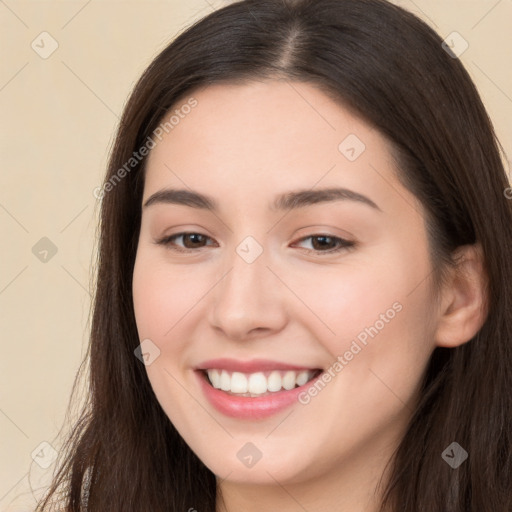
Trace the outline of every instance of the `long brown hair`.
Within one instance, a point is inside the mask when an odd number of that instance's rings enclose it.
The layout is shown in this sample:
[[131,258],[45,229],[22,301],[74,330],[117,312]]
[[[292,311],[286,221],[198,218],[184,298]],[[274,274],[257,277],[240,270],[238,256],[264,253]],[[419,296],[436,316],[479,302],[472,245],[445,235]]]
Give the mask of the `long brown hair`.
[[[489,298],[487,319],[475,338],[455,349],[436,348],[431,358],[419,402],[404,437],[393,458],[382,510],[389,505],[394,512],[462,512],[475,511],[510,512],[512,508],[512,208],[504,193],[508,183],[495,133],[475,86],[460,61],[443,49],[441,38],[416,16],[384,0],[248,0],[231,4],[194,23],[159,54],[140,78],[125,108],[104,182],[108,183],[151,136],[168,110],[199,87],[215,83],[232,83],[276,77],[312,83],[368,122],[390,141],[403,184],[416,195],[426,209],[435,280],[440,284],[455,247],[480,242],[484,253]],[[60,494],[59,510],[82,511],[84,484],[88,481],[87,511],[160,512],[196,510],[214,512],[217,492],[216,479],[181,438],[158,403],[143,366],[133,353],[140,342],[135,324],[132,295],[132,276],[140,226],[145,157],[106,190],[102,198],[97,278],[88,359],[90,371],[87,400],[81,416],[67,440],[54,482],[38,510],[47,510]],[[442,451],[455,441],[469,453],[469,458],[455,470],[441,458]]]

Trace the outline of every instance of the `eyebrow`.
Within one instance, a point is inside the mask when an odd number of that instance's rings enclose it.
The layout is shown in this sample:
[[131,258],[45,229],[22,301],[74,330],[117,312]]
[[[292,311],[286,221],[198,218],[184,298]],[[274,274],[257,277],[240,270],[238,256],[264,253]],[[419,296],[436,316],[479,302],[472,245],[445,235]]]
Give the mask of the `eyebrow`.
[[[366,196],[346,188],[324,188],[326,189],[292,191],[277,196],[274,201],[270,206],[272,211],[286,211],[306,207],[314,204],[345,200],[358,202],[366,205],[381,212],[383,212],[376,203]],[[151,195],[144,204],[145,208],[155,204],[173,204],[180,205],[217,212],[219,211],[219,206],[216,200],[206,195],[194,191],[182,189],[163,189]]]

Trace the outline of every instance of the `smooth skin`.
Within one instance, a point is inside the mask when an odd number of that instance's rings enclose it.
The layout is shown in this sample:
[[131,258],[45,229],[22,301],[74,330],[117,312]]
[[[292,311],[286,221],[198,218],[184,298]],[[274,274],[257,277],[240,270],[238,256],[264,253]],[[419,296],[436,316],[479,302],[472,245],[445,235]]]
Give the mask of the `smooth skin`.
[[[185,189],[207,195],[218,203],[218,212],[160,201],[144,207],[133,278],[134,307],[140,340],[149,339],[160,349],[160,355],[145,369],[157,398],[172,423],[199,458],[219,479],[223,500],[218,499],[217,512],[346,510],[352,512],[377,511],[376,487],[388,459],[403,435],[418,395],[420,382],[435,346],[454,347],[469,341],[485,320],[483,255],[477,245],[460,248],[461,272],[454,272],[439,297],[434,296],[424,213],[421,203],[399,183],[385,137],[310,84],[273,79],[239,85],[218,84],[193,91],[198,105],[151,150],[147,164],[143,204],[155,193],[167,188]],[[354,339],[397,302],[403,307],[325,387],[306,404],[297,403],[268,419],[244,420],[223,416],[206,401],[192,368],[209,358],[226,357],[244,360],[262,358],[325,369],[348,350]],[[354,200],[325,201],[288,211],[273,210],[270,205],[278,195],[302,189],[317,190],[333,187],[344,187],[370,198],[379,208]],[[264,251],[250,264],[237,253],[236,248],[250,235]],[[352,133],[365,144],[365,150],[351,162],[338,146]],[[253,443],[263,455],[253,467],[246,467],[236,455],[247,442]],[[184,232],[202,234],[175,238],[160,245],[158,240]],[[338,241],[336,237],[355,243],[352,247],[342,247]]]

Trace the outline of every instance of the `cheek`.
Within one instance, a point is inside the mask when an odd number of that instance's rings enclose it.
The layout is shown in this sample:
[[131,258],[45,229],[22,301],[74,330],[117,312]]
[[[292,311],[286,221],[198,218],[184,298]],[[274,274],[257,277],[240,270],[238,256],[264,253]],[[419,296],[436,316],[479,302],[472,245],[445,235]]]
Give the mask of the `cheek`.
[[159,339],[166,337],[174,327],[201,299],[207,289],[207,283],[200,279],[190,266],[183,265],[178,268],[174,268],[162,261],[157,261],[145,257],[143,250],[137,257],[135,264],[133,278],[133,298],[136,321],[140,336]]
[[353,264],[334,265],[329,267],[319,267],[306,269],[298,267],[296,272],[288,272],[287,281],[293,283],[293,290],[296,295],[305,305],[304,311],[311,317],[311,322],[316,322],[319,326],[318,334],[321,334],[320,327],[324,324],[324,338],[329,339],[329,334],[336,336],[336,340],[339,344],[358,335],[364,328],[378,320],[380,314],[385,314],[395,303],[403,298],[402,289],[405,285],[398,280],[391,278],[389,270],[382,265],[374,262]]
[[369,369],[381,369],[389,383],[401,387],[417,380],[434,348],[433,338],[434,332],[430,314],[429,280],[425,278],[430,270],[428,258],[420,250],[416,253],[394,250],[357,265],[337,266],[322,269],[313,274],[300,269],[293,278],[297,295],[303,298],[311,313],[310,326],[319,325],[316,331],[318,338],[328,351],[334,362],[338,356],[344,356],[354,375],[353,383],[360,379],[355,374],[368,376]]
[[183,377],[181,370],[185,367],[188,342],[187,331],[190,327],[190,319],[194,307],[205,293],[205,288],[195,272],[185,266],[174,267],[156,257],[142,246],[137,254],[134,269],[132,286],[134,310],[139,339],[150,339],[159,349],[159,355],[146,369],[149,380],[158,400],[172,421],[183,421],[183,414],[179,411],[185,411],[190,401],[180,384]]

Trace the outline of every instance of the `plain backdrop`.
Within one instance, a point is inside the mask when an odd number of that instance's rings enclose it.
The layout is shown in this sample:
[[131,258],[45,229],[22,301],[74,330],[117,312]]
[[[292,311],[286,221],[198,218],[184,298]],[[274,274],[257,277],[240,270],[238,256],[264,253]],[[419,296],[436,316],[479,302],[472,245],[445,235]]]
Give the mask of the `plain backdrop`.
[[[64,420],[72,385],[86,346],[88,336],[98,203],[92,192],[101,184],[109,151],[122,109],[133,85],[150,61],[187,25],[229,2],[206,0],[128,1],[25,1],[0,0],[0,108],[1,122],[0,229],[2,242],[0,276],[0,326],[2,337],[0,368],[0,511],[33,511],[34,499],[53,470],[52,454],[59,446],[56,436]],[[512,33],[512,0],[404,0],[396,2],[420,16],[443,37],[457,37],[458,45],[469,44],[460,57],[477,86],[507,154],[504,158],[508,170],[512,156],[512,76],[511,67]]]

